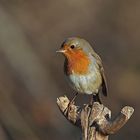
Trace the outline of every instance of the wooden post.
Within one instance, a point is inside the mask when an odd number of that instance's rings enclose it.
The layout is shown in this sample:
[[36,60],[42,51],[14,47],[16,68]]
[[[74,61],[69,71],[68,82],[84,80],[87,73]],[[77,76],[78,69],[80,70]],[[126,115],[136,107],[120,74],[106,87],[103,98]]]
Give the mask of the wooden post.
[[[79,108],[81,107],[75,105],[74,102],[69,105],[70,102],[70,101],[66,96],[62,96],[62,97],[57,98],[57,104],[59,108],[62,113],[66,118],[69,121],[73,124],[78,127],[82,130],[82,140],[108,140],[108,136],[115,133],[128,121],[132,114],[133,114],[134,110],[132,107],[126,106],[122,109],[120,113],[116,116],[116,118],[112,120],[111,117],[111,111],[106,107],[102,104],[97,103],[99,102],[94,102],[93,105],[86,105],[82,108]],[[68,105],[69,107],[69,109],[68,110]]]

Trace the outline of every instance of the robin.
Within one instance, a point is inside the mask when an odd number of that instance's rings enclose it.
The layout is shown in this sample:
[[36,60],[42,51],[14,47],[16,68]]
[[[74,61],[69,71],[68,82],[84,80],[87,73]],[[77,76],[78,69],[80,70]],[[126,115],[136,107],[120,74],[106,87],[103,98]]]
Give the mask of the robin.
[[76,92],[76,94],[72,100],[73,101],[74,101],[78,93],[91,95],[92,93],[94,102],[98,102],[101,103],[99,96],[100,90],[104,96],[107,96],[107,85],[106,78],[105,76],[101,58],[99,56],[93,49],[89,43],[85,40],[80,38],[75,37],[71,37],[71,38],[66,39],[63,43],[60,49],[61,50],[56,51],[62,53],[65,57],[64,68],[64,72],[67,80],[70,85]]

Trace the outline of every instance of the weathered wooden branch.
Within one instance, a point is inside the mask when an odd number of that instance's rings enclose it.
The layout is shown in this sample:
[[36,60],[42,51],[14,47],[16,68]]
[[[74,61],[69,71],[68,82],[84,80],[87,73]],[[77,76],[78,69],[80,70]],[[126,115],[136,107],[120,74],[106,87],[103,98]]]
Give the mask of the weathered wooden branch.
[[74,102],[70,104],[69,105],[70,101],[66,96],[62,96],[62,97],[57,98],[57,104],[59,108],[62,113],[66,118],[68,120],[73,124],[80,128],[82,131],[82,139],[85,140],[108,140],[108,136],[115,133],[128,121],[132,114],[133,114],[134,110],[132,107],[126,106],[122,109],[120,113],[117,115],[115,119],[111,119],[111,111],[106,107],[102,104],[97,103],[99,102],[94,102],[93,105],[86,105],[82,108],[79,108],[81,107],[75,105]]

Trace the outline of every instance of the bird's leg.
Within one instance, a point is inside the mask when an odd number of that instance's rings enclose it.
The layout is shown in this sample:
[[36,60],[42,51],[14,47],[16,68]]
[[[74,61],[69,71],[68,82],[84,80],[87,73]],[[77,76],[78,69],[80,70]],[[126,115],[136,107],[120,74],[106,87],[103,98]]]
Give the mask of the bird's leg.
[[94,95],[93,93],[93,101],[95,102],[99,102],[101,105],[102,103],[99,97],[99,94]]
[[90,100],[89,107],[91,107],[92,106],[94,101],[92,96]]
[[64,112],[65,115],[70,109],[71,104],[74,102],[78,94],[78,92],[76,92],[76,93],[72,99],[69,103],[67,107]]
[[101,105],[102,103],[99,97],[99,94],[93,94],[93,96],[90,101],[90,104],[88,105],[92,106],[94,102],[99,102]]
[[78,94],[78,92],[76,92],[76,93],[72,99],[69,104],[72,104],[76,98]]

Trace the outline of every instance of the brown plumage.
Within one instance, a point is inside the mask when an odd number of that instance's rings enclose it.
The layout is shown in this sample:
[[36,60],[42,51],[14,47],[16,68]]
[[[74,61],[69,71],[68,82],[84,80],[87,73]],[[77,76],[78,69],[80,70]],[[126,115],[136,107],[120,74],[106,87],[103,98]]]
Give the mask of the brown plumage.
[[98,101],[101,102],[99,96],[100,89],[105,97],[106,96],[108,91],[107,88],[107,84],[105,75],[103,67],[101,58],[99,56],[93,49],[87,41],[83,39],[75,37],[72,38],[69,38],[63,42],[63,43],[60,50],[57,52],[59,52],[63,53],[66,59],[65,60],[64,69],[65,75],[71,87],[77,92],[83,94],[93,94],[94,101]]

